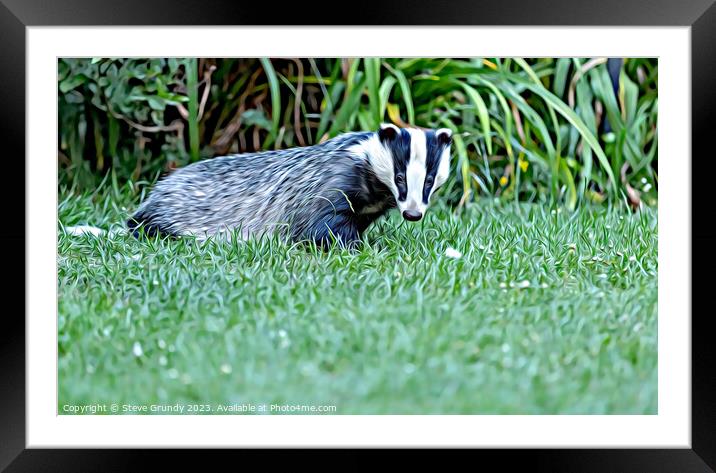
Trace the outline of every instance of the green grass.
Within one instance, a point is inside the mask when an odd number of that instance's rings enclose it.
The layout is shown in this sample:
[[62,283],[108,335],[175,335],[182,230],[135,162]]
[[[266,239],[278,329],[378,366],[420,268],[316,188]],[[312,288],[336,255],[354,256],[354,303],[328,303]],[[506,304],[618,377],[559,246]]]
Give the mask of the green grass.
[[[337,413],[418,414],[430,413],[491,414],[656,414],[657,403],[657,210],[646,208],[636,214],[604,208],[552,211],[538,205],[482,202],[456,214],[438,205],[420,224],[402,223],[396,214],[371,228],[364,248],[356,252],[337,249],[325,252],[272,240],[237,242],[136,240],[123,234],[103,238],[66,236],[61,226],[88,223],[106,228],[121,223],[138,199],[106,192],[76,196],[64,190],[60,194],[58,255],[59,405],[99,402],[140,403],[298,403],[337,406]],[[448,246],[463,252],[459,260],[444,256]]]

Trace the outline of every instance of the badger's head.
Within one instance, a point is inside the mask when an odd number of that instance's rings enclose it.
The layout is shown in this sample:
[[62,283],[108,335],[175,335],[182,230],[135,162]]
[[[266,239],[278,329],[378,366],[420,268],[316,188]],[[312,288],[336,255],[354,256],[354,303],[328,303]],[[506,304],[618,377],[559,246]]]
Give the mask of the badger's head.
[[450,160],[451,130],[444,128],[433,131],[410,128],[401,129],[391,124],[383,124],[378,132],[368,156],[372,168],[378,179],[390,189],[394,196],[400,213],[406,220],[417,221],[422,218],[429,204],[432,193],[445,183],[449,174]]

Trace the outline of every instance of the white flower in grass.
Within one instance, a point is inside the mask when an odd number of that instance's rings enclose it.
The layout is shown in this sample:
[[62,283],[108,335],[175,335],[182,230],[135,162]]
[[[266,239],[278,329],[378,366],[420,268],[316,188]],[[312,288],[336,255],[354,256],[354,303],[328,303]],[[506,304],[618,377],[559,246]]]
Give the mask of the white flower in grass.
[[141,344],[137,341],[133,343],[132,352],[133,353],[135,357],[141,357],[143,354],[143,350]]
[[521,289],[530,287],[530,283],[531,284],[529,280],[524,280],[516,284],[516,287]]
[[462,257],[462,253],[455,249],[451,247],[448,247],[445,251],[445,256],[449,258],[451,258],[458,259]]
[[232,366],[227,363],[223,363],[220,367],[220,371],[224,374],[230,374],[232,371]]

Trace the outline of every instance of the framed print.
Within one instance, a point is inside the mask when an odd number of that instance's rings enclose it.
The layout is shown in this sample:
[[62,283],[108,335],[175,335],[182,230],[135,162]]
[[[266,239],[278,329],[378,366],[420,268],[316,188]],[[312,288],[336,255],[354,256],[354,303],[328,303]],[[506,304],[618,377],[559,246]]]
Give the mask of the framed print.
[[695,303],[708,293],[710,258],[709,204],[706,127],[713,123],[716,8],[709,1],[677,3],[628,1],[615,4],[520,2],[440,5],[393,2],[362,6],[354,15],[334,18],[332,4],[289,11],[254,4],[66,1],[49,4],[3,0],[0,10],[4,119],[9,196],[23,195],[25,207],[9,202],[3,239],[9,249],[25,244],[24,278],[8,277],[8,296],[25,289],[24,309],[9,309],[3,339],[2,466],[17,472],[44,467],[73,472],[110,464],[135,469],[138,453],[152,448],[163,462],[175,448],[223,449],[268,448],[460,448],[510,464],[554,471],[712,471],[716,463],[710,313]]

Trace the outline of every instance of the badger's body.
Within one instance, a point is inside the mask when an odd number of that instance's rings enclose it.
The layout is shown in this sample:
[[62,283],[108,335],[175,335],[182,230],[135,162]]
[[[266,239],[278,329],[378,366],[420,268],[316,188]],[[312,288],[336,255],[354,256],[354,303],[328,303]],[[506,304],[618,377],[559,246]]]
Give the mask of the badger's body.
[[[195,163],[175,171],[158,182],[148,197],[127,224],[136,236],[142,231],[147,234],[192,235],[202,238],[238,231],[242,238],[276,233],[293,241],[312,240],[323,246],[335,241],[351,246],[361,240],[361,235],[371,223],[397,205],[405,208],[404,217],[415,220],[415,213],[406,215],[409,211],[422,213],[427,205],[432,190],[444,182],[449,168],[449,130],[429,131],[399,128],[387,124],[377,132],[348,133],[314,146],[214,158]],[[423,184],[430,180],[433,184],[429,190]],[[408,196],[411,180],[415,191]]]

